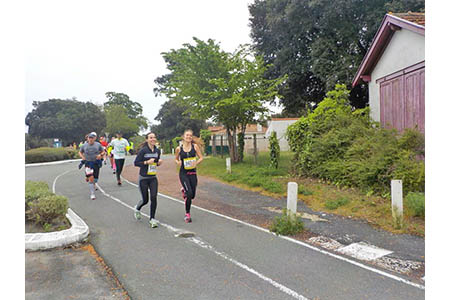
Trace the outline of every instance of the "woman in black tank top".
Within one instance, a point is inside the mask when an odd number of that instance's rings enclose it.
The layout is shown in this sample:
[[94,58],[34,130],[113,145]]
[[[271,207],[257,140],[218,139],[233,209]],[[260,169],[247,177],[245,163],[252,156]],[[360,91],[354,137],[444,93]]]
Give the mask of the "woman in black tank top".
[[192,222],[190,211],[192,201],[195,197],[197,182],[196,167],[203,159],[200,147],[195,143],[193,143],[193,133],[191,129],[184,131],[182,145],[176,148],[175,161],[180,167],[179,176],[182,187],[181,190],[185,204],[185,215],[184,219],[186,223]]

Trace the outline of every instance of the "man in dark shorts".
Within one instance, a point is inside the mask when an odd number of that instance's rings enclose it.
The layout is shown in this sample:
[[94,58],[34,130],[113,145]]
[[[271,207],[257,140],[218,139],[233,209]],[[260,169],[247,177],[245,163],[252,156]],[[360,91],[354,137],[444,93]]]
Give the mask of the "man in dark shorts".
[[101,160],[104,154],[104,150],[101,144],[95,141],[97,137],[96,132],[91,132],[88,136],[88,141],[81,146],[79,153],[80,156],[84,162],[85,168],[86,180],[88,183],[90,191],[90,196],[91,200],[95,200],[95,185],[98,180],[100,167],[103,165]]

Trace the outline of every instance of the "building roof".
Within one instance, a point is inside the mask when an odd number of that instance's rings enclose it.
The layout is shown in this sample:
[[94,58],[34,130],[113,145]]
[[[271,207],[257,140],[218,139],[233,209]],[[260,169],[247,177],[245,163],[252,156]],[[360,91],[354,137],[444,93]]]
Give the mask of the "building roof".
[[[245,132],[249,134],[258,133],[264,134],[267,130],[267,127],[263,126],[261,127],[262,131],[258,131],[257,124],[247,124]],[[209,126],[208,129],[209,131],[210,129],[211,133],[216,135],[225,134],[226,132],[226,130],[224,126]],[[240,130],[237,131],[240,132]]]
[[395,31],[406,29],[425,36],[425,13],[413,13],[409,12],[405,13],[386,14],[372,42],[372,44],[362,61],[352,82],[352,88],[364,81],[366,82],[370,81],[370,75],[371,73],[392,37]]
[[300,118],[272,118],[271,121],[282,121],[293,120],[297,120]]

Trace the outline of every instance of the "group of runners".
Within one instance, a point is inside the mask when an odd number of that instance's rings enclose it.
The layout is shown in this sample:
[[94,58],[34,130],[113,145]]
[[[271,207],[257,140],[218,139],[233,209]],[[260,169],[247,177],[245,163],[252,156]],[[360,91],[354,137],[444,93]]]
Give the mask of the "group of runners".
[[[82,159],[80,166],[84,165],[86,181],[89,187],[91,200],[96,200],[95,192],[101,166],[106,162],[106,156],[108,155],[119,186],[122,184],[121,179],[121,175],[123,168],[126,154],[130,147],[129,142],[124,138],[120,132],[116,133],[116,138],[111,140],[109,144],[104,137],[100,137],[100,142],[96,141],[97,135],[94,131],[87,135],[87,140],[80,148],[79,154]],[[136,157],[133,164],[139,168],[139,190],[141,194],[141,199],[134,209],[134,217],[138,220],[142,219],[141,208],[150,202],[150,215],[149,224],[153,229],[159,226],[155,219],[158,190],[157,169],[163,162],[161,158],[161,151],[157,146],[157,138],[155,134],[151,132],[145,135],[145,141],[138,148]],[[200,147],[196,141],[192,130],[188,129],[183,133],[181,145],[175,149],[175,161],[179,168],[179,175],[182,196],[185,202],[185,212],[184,221],[188,223],[192,222],[190,211],[192,201],[195,197],[197,184],[196,166],[200,164],[203,159],[203,157]]]

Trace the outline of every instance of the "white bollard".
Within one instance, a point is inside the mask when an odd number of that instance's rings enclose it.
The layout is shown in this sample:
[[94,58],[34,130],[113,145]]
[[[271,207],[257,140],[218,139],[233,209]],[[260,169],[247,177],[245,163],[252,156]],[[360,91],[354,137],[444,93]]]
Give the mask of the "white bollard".
[[287,189],[287,212],[293,217],[295,217],[297,212],[297,202],[298,188],[298,184],[295,182],[288,182]]
[[392,215],[394,219],[394,222],[397,227],[401,227],[403,223],[403,199],[402,184],[402,180],[391,180],[391,197]]
[[172,147],[172,155],[174,155],[174,149]]
[[161,155],[163,155],[163,149],[162,148],[160,149]]
[[231,158],[227,157],[229,158],[226,158],[226,168],[228,173],[231,173]]

